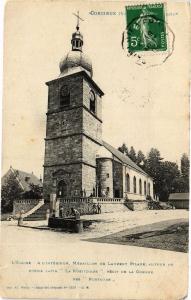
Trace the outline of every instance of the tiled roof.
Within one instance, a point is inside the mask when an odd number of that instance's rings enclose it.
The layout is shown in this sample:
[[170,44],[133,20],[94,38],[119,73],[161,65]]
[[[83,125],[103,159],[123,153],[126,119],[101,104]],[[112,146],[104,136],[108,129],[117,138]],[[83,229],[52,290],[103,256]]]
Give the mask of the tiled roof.
[[189,200],[189,193],[171,193],[169,196],[169,200]]
[[135,163],[127,156],[123,154],[123,153],[116,149],[115,148],[104,141],[102,141],[104,147],[109,151],[117,158],[122,162],[125,164],[126,164],[136,170],[144,174],[145,175],[151,177],[144,171]]
[[6,178],[10,176],[11,172],[17,174],[17,179],[24,191],[29,191],[30,189],[30,184],[38,185],[38,186],[42,187],[42,181],[36,177],[33,173],[29,173],[19,170],[14,169],[11,167],[6,174],[2,177],[1,184],[3,185],[5,182]]

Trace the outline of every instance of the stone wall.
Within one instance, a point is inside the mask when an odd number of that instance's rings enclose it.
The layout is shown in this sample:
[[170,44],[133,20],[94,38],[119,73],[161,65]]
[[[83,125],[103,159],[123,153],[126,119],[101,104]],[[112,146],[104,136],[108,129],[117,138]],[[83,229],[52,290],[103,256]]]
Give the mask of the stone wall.
[[87,137],[85,136],[83,136],[82,139],[82,155],[83,161],[87,163],[96,167],[96,155],[99,150],[100,146],[100,145],[96,143]]
[[77,164],[74,164],[62,166],[58,166],[48,167],[44,168],[44,177],[43,188],[44,200],[49,202],[50,198],[50,194],[52,193],[56,193],[57,191],[57,185],[59,181],[64,180],[67,186],[67,195],[68,197],[77,196],[81,196],[82,182],[82,167],[81,163]]
[[106,195],[109,197],[113,197],[113,163],[111,159],[109,158],[97,158],[97,170],[98,188],[98,192],[99,192],[98,196],[102,196]]
[[[61,78],[52,81],[46,84],[49,86],[48,102],[47,125],[45,147],[44,173],[43,188],[43,192],[45,201],[48,201],[51,193],[56,193],[57,189],[57,185],[60,180],[65,180],[67,187],[67,196],[73,196],[80,195],[81,191],[82,175],[82,167],[81,163],[82,159],[82,138],[81,134],[82,128],[82,111],[83,89],[83,76],[75,73],[74,75]],[[60,109],[60,90],[63,85],[67,85],[70,92],[70,106]]]
[[130,210],[135,211],[147,210],[148,208],[148,201],[136,200],[134,201],[126,201],[125,204]]
[[146,196],[145,195],[141,195],[132,193],[126,193],[125,199],[135,201],[141,200],[139,201],[145,201],[146,200]]
[[102,99],[101,98],[93,86],[85,79],[83,79],[83,103],[89,110],[90,108],[90,101],[89,96],[90,90],[93,90],[96,96],[96,116],[100,119],[102,119],[102,102],[101,104]]
[[[135,170],[128,166],[123,166],[123,174],[125,180],[123,182],[123,197],[126,198],[134,200],[146,200],[146,196],[148,195],[148,185],[150,182],[150,195],[153,199],[153,181],[150,177],[145,174]],[[126,178],[125,178],[128,174],[129,175],[130,185],[130,189],[131,190],[127,191]],[[134,193],[134,187],[133,180],[134,176],[136,179],[136,193]],[[146,187],[146,192],[144,186],[144,184]],[[140,188],[140,182],[141,184],[141,191]]]
[[113,161],[113,183],[114,197],[121,197],[122,199],[123,195],[123,165],[120,163],[116,161]]
[[25,213],[29,211],[35,207],[41,200],[40,198],[39,200],[33,199],[23,199],[19,200],[15,200],[13,204],[13,214],[14,216],[18,215],[22,210]]
[[102,124],[99,120],[95,118],[95,116],[88,111],[84,109],[83,110],[83,133],[84,133],[88,135],[92,138],[99,142],[100,143],[102,143]]
[[[150,185],[150,195],[153,200],[154,198],[153,185],[153,180],[149,177],[147,181],[147,187],[149,183]],[[148,187],[147,189],[147,195],[148,193]]]
[[108,213],[123,212],[127,212],[128,210],[128,208],[122,203],[101,203],[101,213]]
[[72,135],[74,136],[62,137],[55,139],[48,140],[46,141],[45,150],[45,166],[47,165],[62,164],[66,164],[76,162],[80,162],[82,159],[82,139],[81,135]]
[[70,108],[72,108],[76,106],[82,105],[83,93],[83,76],[78,74],[72,74],[74,75],[68,76],[54,80],[46,84],[49,86],[48,97],[48,113],[50,113],[55,112],[60,110],[60,90],[63,85],[67,85],[70,91]]
[[71,211],[71,208],[73,208],[77,209],[80,213],[80,215],[85,215],[92,214],[93,212],[93,205],[92,203],[76,201],[74,202],[70,201],[66,202],[61,199],[60,200],[60,206],[62,206],[64,210],[64,214],[66,214]]
[[78,133],[79,134],[81,133],[82,125],[82,112],[83,108],[81,107],[77,107],[79,108],[64,110],[50,114],[47,115],[47,128],[46,137],[49,138],[54,138],[59,136],[63,136],[70,135]]
[[94,193],[93,192],[93,191],[96,187],[96,168],[83,164],[82,167],[82,190],[84,190],[86,191],[86,195],[87,197]]
[[128,210],[127,206],[124,205],[124,203],[123,199],[103,198],[97,198],[86,200],[88,199],[83,198],[79,199],[74,200],[70,199],[60,199],[60,204],[58,204],[64,208],[64,213],[67,213],[67,211],[70,211],[72,207],[76,209],[80,212],[81,215],[92,214],[93,214],[93,204],[96,203],[100,203],[101,207],[101,213],[102,213],[123,212]]
[[[57,79],[47,83],[49,87],[48,102],[47,125],[45,145],[44,175],[43,186],[44,200],[48,201],[51,193],[57,193],[57,183],[62,180],[66,183],[67,189],[66,197],[81,196],[81,192],[84,188],[89,196],[96,185],[96,155],[101,143],[101,133],[102,135],[101,124],[101,98],[91,83],[90,84],[81,72],[61,78]],[[70,92],[70,104],[68,107],[60,108],[60,90],[65,84]],[[90,99],[89,95],[91,88],[95,93],[97,102],[95,115],[89,111],[90,107]]]

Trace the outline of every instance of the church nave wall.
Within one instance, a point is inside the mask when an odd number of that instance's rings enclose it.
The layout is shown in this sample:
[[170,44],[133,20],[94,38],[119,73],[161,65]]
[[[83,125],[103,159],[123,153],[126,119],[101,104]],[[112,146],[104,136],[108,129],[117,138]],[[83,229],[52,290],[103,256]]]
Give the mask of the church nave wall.
[[[126,177],[124,181],[124,197],[127,195],[129,199],[130,197],[134,200],[140,200],[147,199],[145,198],[149,195],[148,184],[150,184],[150,195],[153,199],[153,182],[151,178],[127,166],[124,166],[124,176]],[[129,185],[128,183],[129,180]]]
[[116,198],[123,198],[123,165],[120,163],[114,160],[113,163],[113,185],[114,195],[112,195]]

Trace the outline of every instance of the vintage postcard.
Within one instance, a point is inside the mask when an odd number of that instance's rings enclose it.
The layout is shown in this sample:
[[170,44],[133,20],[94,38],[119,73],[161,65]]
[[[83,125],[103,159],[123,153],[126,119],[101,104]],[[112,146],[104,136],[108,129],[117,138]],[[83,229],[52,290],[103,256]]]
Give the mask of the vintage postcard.
[[189,213],[189,83],[190,61],[190,4],[185,1],[123,1],[9,0],[4,4],[3,138],[1,192],[1,259],[0,294],[1,298],[66,299],[104,299],[179,300],[188,296],[188,243]]

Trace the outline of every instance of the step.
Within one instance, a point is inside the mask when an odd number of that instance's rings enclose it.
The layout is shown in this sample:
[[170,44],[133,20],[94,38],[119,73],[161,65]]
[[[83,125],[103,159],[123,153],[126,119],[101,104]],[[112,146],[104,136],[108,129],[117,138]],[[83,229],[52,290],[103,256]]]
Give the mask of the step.
[[36,205],[30,210],[23,214],[23,218],[25,218],[33,213],[38,210],[38,209],[44,205],[44,200],[40,200],[38,204]]
[[48,203],[46,203],[41,206],[41,207],[31,214],[24,218],[25,221],[40,220],[45,220],[46,218],[46,213],[48,208],[49,210],[50,204]]

